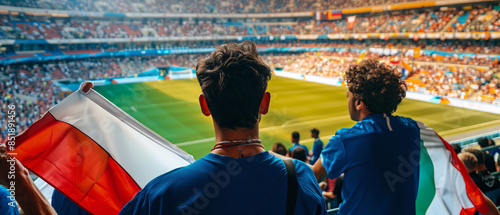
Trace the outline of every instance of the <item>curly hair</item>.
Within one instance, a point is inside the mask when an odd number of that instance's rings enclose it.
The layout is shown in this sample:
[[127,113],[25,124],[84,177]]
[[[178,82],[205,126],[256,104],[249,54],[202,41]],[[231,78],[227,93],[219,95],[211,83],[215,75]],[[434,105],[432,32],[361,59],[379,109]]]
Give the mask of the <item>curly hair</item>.
[[253,128],[259,119],[259,107],[264,94],[267,88],[267,84],[271,77],[271,71],[259,54],[254,43],[246,41],[241,43],[228,43],[220,46],[211,54],[206,58],[199,59],[196,69],[197,78],[200,85],[212,117],[219,127],[234,129],[237,127]]
[[372,60],[367,60],[355,65],[351,65],[345,75],[346,84],[349,90],[353,95],[354,101],[362,101],[367,107],[372,114],[379,113],[391,114],[396,111],[398,105],[406,95],[406,84],[401,79],[401,74],[396,70],[385,64]]

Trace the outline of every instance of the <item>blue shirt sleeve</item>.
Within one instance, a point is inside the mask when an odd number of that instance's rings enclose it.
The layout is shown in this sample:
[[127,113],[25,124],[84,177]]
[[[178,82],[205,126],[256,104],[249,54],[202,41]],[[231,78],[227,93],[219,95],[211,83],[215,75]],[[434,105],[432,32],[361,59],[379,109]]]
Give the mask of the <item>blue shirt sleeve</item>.
[[52,200],[51,204],[56,212],[59,214],[84,215],[89,215],[89,213],[88,213],[79,206],[72,201],[61,193],[55,189],[52,195]]
[[19,209],[18,211],[17,203],[10,198],[11,196],[8,190],[5,188],[1,186],[0,187],[0,214],[5,215],[19,215]]
[[293,159],[295,166],[299,185],[296,203],[295,214],[307,214],[322,215],[326,215],[327,213],[326,203],[323,197],[315,176],[311,168],[301,161]]
[[139,214],[137,215],[144,214],[153,214],[150,207],[151,205],[147,197],[146,192],[147,194],[147,189],[143,189],[130,201],[123,207],[119,214],[120,215]]
[[335,136],[332,136],[324,149],[321,154],[321,162],[327,173],[328,178],[333,179],[339,177],[345,170],[347,166],[348,162],[346,155],[345,149],[342,141],[339,135],[338,131]]

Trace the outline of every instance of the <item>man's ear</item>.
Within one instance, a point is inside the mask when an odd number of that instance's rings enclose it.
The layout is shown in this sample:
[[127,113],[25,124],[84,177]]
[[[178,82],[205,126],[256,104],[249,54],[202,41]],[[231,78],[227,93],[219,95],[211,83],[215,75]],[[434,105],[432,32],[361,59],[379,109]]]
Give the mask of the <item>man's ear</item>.
[[261,101],[260,108],[260,113],[263,114],[267,114],[269,109],[271,96],[270,92],[265,92]]
[[365,109],[365,105],[364,102],[363,102],[359,100],[358,99],[355,103],[356,110],[361,111],[364,107]]
[[208,108],[205,98],[203,94],[200,94],[199,99],[199,103],[201,108],[201,112],[206,116],[210,116],[211,114]]

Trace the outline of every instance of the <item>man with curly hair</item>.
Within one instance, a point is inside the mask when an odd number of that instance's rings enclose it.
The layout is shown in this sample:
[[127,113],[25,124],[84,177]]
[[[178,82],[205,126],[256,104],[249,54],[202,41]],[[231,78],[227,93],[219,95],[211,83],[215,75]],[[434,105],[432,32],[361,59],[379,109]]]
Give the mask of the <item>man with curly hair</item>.
[[[417,193],[419,188],[420,136],[419,123],[409,118],[391,115],[396,111],[398,105],[406,95],[406,85],[401,79],[401,74],[395,69],[373,60],[366,60],[349,68],[345,75],[345,79],[347,87],[348,108],[351,119],[358,122],[352,127],[340,129],[330,140],[321,154],[320,161],[314,164],[313,169],[319,181],[327,175],[331,179],[339,177],[344,172],[344,183],[342,189],[342,196],[343,202],[340,206],[338,214],[403,214],[408,215],[417,213],[420,209],[416,207]],[[493,204],[491,212],[496,211]]]

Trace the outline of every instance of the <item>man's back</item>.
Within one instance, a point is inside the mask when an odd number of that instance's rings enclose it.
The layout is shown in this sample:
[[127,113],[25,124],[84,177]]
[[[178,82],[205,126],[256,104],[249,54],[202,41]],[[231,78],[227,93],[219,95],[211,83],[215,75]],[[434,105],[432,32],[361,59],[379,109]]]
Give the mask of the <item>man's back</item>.
[[313,144],[312,151],[313,149],[313,155],[311,159],[311,164],[313,164],[318,160],[323,149],[323,145],[324,145],[322,141],[318,138],[316,138]]
[[307,156],[309,155],[308,147],[305,145],[303,145],[299,143],[293,143],[292,147],[290,147],[289,152],[291,156],[292,152],[295,148],[296,147],[300,147],[304,148],[305,151]]
[[335,178],[344,172],[344,182],[342,190],[342,197],[344,201],[340,207],[339,214],[414,214],[418,185],[418,178],[420,154],[419,130],[415,121],[408,118],[388,116],[386,117],[382,114],[373,114],[366,117],[351,128],[339,130],[330,140],[322,154],[322,163],[328,173],[328,178]]
[[[188,166],[177,169],[158,177],[152,181],[130,202],[122,209],[121,214],[285,214],[286,208],[287,186],[287,174],[283,161],[265,151],[253,156],[236,159],[211,153]],[[298,193],[295,214],[326,214],[326,206],[313,173],[309,167],[302,162],[294,160],[298,181]]]

